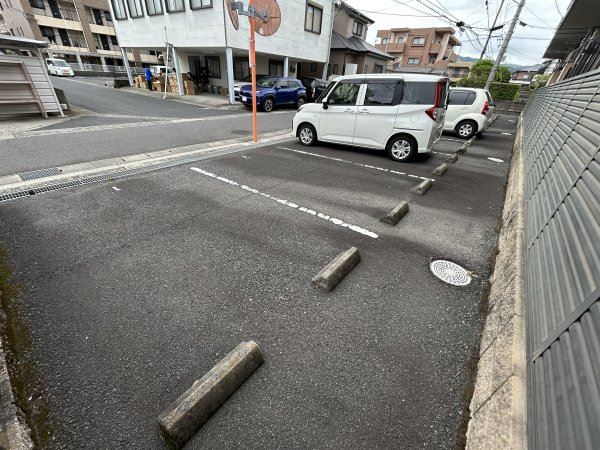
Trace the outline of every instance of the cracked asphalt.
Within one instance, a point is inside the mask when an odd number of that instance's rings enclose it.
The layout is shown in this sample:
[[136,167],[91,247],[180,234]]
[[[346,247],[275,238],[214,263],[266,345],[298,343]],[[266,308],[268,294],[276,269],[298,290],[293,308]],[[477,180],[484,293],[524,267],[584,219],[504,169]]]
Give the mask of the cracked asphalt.
[[[54,434],[52,446],[59,448],[163,448],[156,421],[159,413],[242,340],[255,339],[265,354],[265,364],[229,399],[189,442],[186,448],[447,448],[462,444],[471,386],[470,377],[480,338],[490,259],[494,250],[514,137],[513,116],[502,115],[492,129],[462,155],[423,197],[409,191],[425,177],[462,143],[447,135],[435,147],[436,153],[408,164],[395,163],[381,152],[322,145],[308,149],[292,141],[111,181],[55,191],[0,204],[0,245],[6,249],[14,283],[21,287],[22,317],[32,336],[31,360],[40,372],[43,396],[32,401],[47,405]],[[330,294],[311,288],[310,279],[335,256],[353,245],[361,249],[362,262]],[[435,278],[428,269],[431,259],[450,259],[474,274],[472,284],[456,288]],[[221,180],[227,179],[377,233],[377,240]],[[377,220],[404,199],[410,203],[410,212],[393,228]],[[344,159],[358,164],[331,160],[293,150]],[[193,171],[193,166],[222,179]]]

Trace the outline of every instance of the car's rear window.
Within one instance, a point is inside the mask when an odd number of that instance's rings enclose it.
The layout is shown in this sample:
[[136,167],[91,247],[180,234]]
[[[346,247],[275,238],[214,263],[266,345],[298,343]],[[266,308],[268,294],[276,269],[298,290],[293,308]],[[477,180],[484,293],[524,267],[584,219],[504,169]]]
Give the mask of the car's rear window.
[[494,103],[490,93],[487,91],[486,90],[486,95],[488,100],[489,106],[494,106]]
[[401,104],[435,105],[436,82],[415,82],[409,81],[404,83],[403,94]]
[[476,97],[475,93],[470,91],[450,90],[450,100],[449,105],[472,105],[475,101]]

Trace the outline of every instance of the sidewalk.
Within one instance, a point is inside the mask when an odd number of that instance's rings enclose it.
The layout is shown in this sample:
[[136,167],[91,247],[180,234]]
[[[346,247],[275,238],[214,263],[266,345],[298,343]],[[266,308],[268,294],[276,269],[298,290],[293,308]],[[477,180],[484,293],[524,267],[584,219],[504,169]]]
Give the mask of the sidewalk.
[[[216,108],[230,110],[243,110],[244,107],[240,102],[233,105],[228,102],[228,97],[220,95],[206,93],[202,93],[198,95],[184,95],[180,96],[176,93],[167,93],[167,98],[173,100],[181,102],[209,108]],[[151,91],[134,87],[125,87],[119,89],[129,92],[162,99],[164,95],[164,92]]]

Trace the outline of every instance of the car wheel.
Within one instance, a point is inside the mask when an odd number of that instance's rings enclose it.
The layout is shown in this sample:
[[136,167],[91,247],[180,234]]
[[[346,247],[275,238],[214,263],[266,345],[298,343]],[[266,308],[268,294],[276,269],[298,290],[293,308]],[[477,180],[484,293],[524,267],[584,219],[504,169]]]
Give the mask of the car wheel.
[[464,139],[469,139],[474,136],[477,132],[477,123],[471,120],[466,120],[459,123],[456,127],[456,131],[458,136]]
[[417,143],[415,139],[410,136],[404,135],[400,135],[395,137],[390,140],[387,146],[387,151],[389,155],[393,160],[401,162],[406,162],[411,160],[416,155],[417,151]]
[[274,104],[272,98],[266,98],[263,105],[263,110],[266,112],[271,112],[273,109]]
[[317,141],[317,134],[315,128],[310,124],[301,124],[298,130],[298,137],[301,144],[305,146],[313,146]]
[[297,102],[297,107],[298,109],[306,103],[306,101],[305,97],[300,97]]

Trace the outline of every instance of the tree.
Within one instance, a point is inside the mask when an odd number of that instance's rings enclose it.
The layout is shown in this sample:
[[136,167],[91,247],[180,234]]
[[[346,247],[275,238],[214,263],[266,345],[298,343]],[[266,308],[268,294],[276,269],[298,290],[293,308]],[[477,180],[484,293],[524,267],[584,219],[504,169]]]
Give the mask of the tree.
[[[469,76],[470,79],[472,77],[479,81],[483,80],[485,82],[491,71],[494,64],[492,60],[488,59],[483,59],[476,62],[472,67]],[[511,73],[509,69],[504,66],[500,66],[495,78],[494,82],[508,82],[511,77]]]

